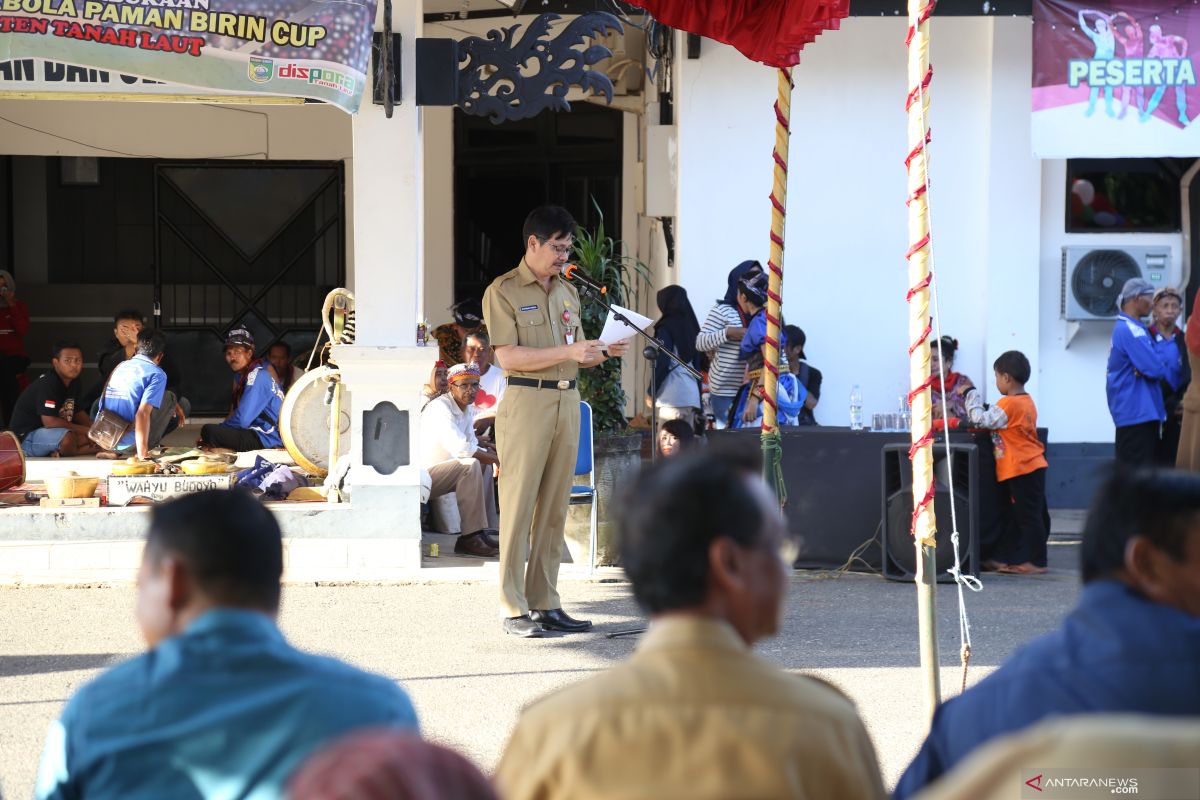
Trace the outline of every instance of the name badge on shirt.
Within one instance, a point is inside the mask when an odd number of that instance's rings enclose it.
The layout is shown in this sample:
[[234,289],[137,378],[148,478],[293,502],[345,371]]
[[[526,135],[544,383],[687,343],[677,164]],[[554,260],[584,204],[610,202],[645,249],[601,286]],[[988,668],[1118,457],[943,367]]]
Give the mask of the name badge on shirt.
[[519,309],[521,312],[532,311],[538,310],[539,306],[536,304],[531,305],[523,306]]

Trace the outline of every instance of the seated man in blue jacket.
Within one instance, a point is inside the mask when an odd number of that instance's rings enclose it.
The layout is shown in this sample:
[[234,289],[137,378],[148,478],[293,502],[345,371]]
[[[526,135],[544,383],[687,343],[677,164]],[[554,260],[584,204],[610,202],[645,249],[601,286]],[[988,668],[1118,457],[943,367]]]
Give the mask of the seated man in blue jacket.
[[896,800],[909,797],[945,773],[984,743],[1051,717],[1096,713],[1130,713],[1176,717],[1200,717],[1200,536],[1200,474],[1121,468],[1101,487],[1087,517],[1081,547],[1083,588],[1076,605],[1057,630],[1027,644],[984,680],[937,708],[928,737],[894,790]]
[[1119,297],[1121,312],[1115,324],[1107,367],[1106,384],[1108,405],[1116,428],[1116,460],[1133,465],[1156,463],[1160,446],[1161,426],[1166,417],[1160,381],[1178,389],[1182,376],[1177,360],[1167,358],[1155,346],[1153,338],[1141,320],[1150,313],[1155,288],[1142,278],[1132,278],[1126,282]]
[[232,406],[228,418],[221,423],[204,425],[201,431],[200,444],[206,447],[227,449],[239,452],[283,447],[278,426],[283,396],[277,379],[267,359],[254,359],[255,345],[252,335],[244,328],[235,328],[227,334],[224,351],[225,360],[235,374]]

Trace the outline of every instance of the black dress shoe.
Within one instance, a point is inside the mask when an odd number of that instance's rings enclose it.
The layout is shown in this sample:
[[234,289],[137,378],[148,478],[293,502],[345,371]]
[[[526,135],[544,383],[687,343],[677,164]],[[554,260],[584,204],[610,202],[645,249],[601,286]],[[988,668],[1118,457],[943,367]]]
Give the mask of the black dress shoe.
[[543,611],[531,610],[529,616],[532,621],[541,625],[543,629],[570,633],[586,631],[592,627],[592,621],[573,619],[560,608]]
[[454,551],[457,554],[487,558],[499,556],[498,548],[487,543],[480,532],[475,533],[460,535],[456,541]]
[[512,618],[504,618],[503,627],[506,634],[514,635],[524,638],[538,638],[543,636],[544,628],[539,624],[526,615]]
[[479,537],[489,545],[498,549],[499,547],[499,532],[493,529],[485,529],[479,532]]

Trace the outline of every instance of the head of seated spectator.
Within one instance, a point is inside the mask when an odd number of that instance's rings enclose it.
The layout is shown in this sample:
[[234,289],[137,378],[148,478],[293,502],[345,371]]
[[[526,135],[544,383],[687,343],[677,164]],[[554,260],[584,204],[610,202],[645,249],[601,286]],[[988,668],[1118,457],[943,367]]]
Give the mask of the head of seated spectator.
[[842,800],[880,800],[884,793],[875,755],[865,728],[848,698],[824,682],[791,674],[751,652],[753,643],[778,631],[788,579],[784,551],[788,538],[778,503],[757,473],[755,458],[713,446],[661,460],[633,481],[618,506],[619,554],[637,601],[651,616],[649,630],[630,660],[533,704],[523,712],[494,776],[500,795],[510,798],[618,797],[633,794],[642,797],[836,797]]
[[140,311],[133,309],[124,309],[114,315],[113,332],[114,338],[119,348],[123,349],[126,358],[131,357],[136,351],[137,338],[144,328],[144,317]]
[[431,371],[429,382],[422,387],[421,393],[427,402],[448,392],[448,364],[444,361],[438,359]]
[[658,440],[659,455],[666,456],[676,455],[691,448],[695,443],[695,436],[693,428],[687,421],[680,419],[665,420],[661,425]]
[[1082,578],[1085,584],[1108,580],[1121,582],[1147,601],[1180,611],[1200,619],[1200,474],[1164,470],[1125,471],[1120,469],[1101,489],[1085,524],[1081,556]]
[[938,708],[927,739],[895,788],[894,798],[907,798],[955,766],[980,745],[1004,734],[1022,730],[1045,718],[1056,715],[1120,713],[1200,717],[1200,683],[1195,679],[1200,662],[1200,475],[1177,471],[1119,468],[1101,484],[1086,521],[1081,548],[1083,589],[1076,604],[1056,630],[1025,645],[989,676]]
[[283,392],[267,360],[254,358],[255,342],[251,333],[245,328],[234,328],[227,332],[224,349],[225,361],[234,373],[231,412],[226,420],[218,424],[207,424],[202,427],[199,443],[203,446],[239,452],[282,447],[283,443],[278,426],[283,397]]
[[154,647],[166,639],[183,633],[193,621],[214,608],[232,608],[255,612],[273,619],[277,615],[281,596],[282,548],[280,528],[269,510],[245,491],[211,491],[193,495],[154,507],[137,581],[136,617],[149,647]]
[[271,511],[244,490],[211,490],[154,506],[137,581],[136,617],[149,650],[110,669],[83,686],[69,700],[48,734],[35,795],[40,800],[70,797],[283,797],[289,777],[310,753],[356,729],[385,727],[416,731],[415,715],[406,694],[391,680],[367,673],[331,658],[307,654],[289,645],[276,625],[283,566],[281,531]]
[[279,340],[272,344],[268,350],[267,360],[273,370],[282,390],[286,393],[300,376],[306,371],[293,363],[293,352],[290,344],[284,340]]
[[473,763],[455,751],[412,735],[388,730],[372,730],[351,734],[310,758],[297,772],[291,782],[288,795],[291,800],[370,800],[374,798],[393,800],[497,800],[497,796],[487,779]]
[[87,436],[92,420],[82,406],[80,376],[84,366],[82,350],[78,343],[71,341],[59,341],[52,348],[51,370],[38,378],[19,396],[14,407],[10,424],[12,431],[21,441],[24,453],[30,457],[92,455],[98,450]]
[[732,627],[747,645],[777,632],[786,583],[786,572],[781,552],[790,541],[778,505],[759,476],[723,451],[711,459],[699,452],[666,461],[639,480],[625,503],[619,525],[619,553],[637,601],[652,617],[683,614],[718,619]]

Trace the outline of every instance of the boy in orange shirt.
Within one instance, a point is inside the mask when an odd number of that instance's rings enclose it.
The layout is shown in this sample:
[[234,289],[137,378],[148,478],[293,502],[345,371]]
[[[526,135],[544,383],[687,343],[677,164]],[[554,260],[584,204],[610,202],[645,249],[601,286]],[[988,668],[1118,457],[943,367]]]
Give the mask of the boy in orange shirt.
[[991,429],[995,453],[996,477],[1004,495],[1008,497],[1012,514],[1008,535],[993,558],[984,562],[984,568],[1012,574],[1039,574],[1047,572],[1047,545],[1050,523],[1045,494],[1045,477],[1047,466],[1044,447],[1037,435],[1037,413],[1033,399],[1025,392],[1025,384],[1031,376],[1031,366],[1025,355],[1018,351],[1006,351],[994,361],[995,382],[1002,396],[992,407],[985,408],[979,391],[970,386],[965,397],[968,419],[972,427]]

